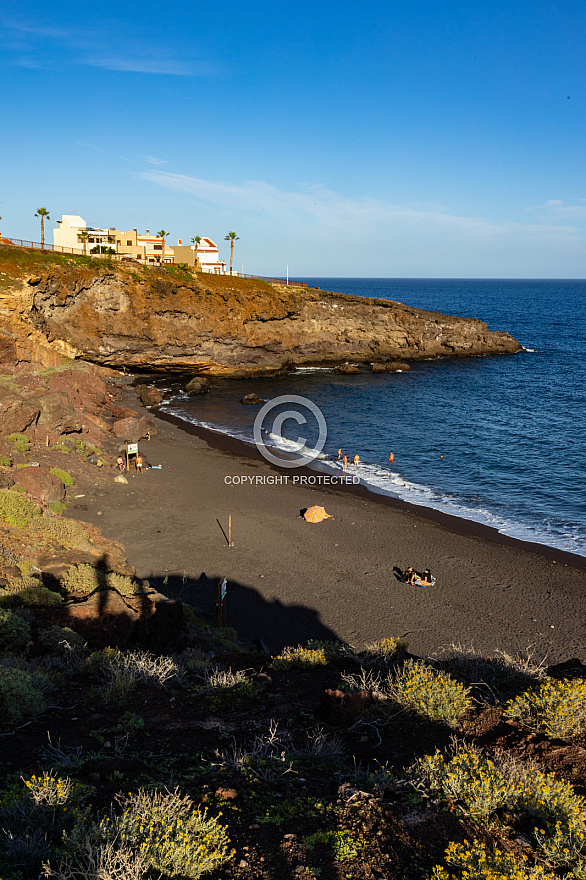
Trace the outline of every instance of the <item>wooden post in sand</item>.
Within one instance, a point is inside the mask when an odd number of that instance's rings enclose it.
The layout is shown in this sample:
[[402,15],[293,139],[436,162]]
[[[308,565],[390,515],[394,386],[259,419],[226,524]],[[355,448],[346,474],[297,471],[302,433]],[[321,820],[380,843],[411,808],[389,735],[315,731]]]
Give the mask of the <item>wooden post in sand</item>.
[[231,514],[229,514],[229,525],[228,542],[228,546],[231,547],[232,547],[231,533]]

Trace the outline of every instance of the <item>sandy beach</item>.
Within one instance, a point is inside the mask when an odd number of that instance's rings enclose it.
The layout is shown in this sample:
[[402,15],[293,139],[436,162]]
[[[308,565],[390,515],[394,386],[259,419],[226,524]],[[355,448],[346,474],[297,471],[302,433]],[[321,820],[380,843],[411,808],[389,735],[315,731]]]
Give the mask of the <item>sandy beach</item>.
[[[487,528],[370,493],[360,487],[303,486],[292,477],[308,472],[280,470],[264,461],[257,451],[226,437],[165,418],[157,418],[158,434],[140,447],[152,465],[162,465],[140,475],[130,472],[127,485],[101,480],[98,488],[87,487],[79,503],[88,508],[71,510],[72,516],[99,525],[105,535],[122,542],[139,576],[163,585],[164,577],[181,577],[180,596],[213,618],[219,578],[228,578],[227,621],[246,640],[261,638],[271,651],[313,639],[341,639],[357,646],[388,636],[404,636],[413,654],[428,655],[453,642],[490,654],[498,649],[513,653],[531,650],[535,659],[555,663],[576,657],[586,662],[586,559],[507,538]],[[420,570],[429,566],[438,580],[433,588],[410,587],[395,579],[393,565],[403,569],[410,565]],[[299,511],[315,504],[323,505],[334,518],[315,525],[304,522]],[[229,514],[232,521],[232,548],[227,545]]]

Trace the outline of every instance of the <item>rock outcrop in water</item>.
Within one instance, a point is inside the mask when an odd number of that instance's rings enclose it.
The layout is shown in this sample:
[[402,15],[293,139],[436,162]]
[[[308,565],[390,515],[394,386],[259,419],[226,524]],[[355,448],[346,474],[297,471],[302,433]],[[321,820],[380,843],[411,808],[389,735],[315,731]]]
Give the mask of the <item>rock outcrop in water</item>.
[[243,376],[264,375],[304,365],[364,363],[515,352],[521,347],[507,332],[492,332],[479,320],[447,316],[380,299],[369,299],[318,290],[274,286],[254,280],[208,275],[193,276],[180,270],[137,269],[121,265],[110,269],[93,260],[86,265],[48,258],[34,267],[34,274],[10,260],[10,250],[0,250],[0,268],[9,281],[0,292],[0,350],[15,349],[22,359],[50,360],[61,355],[81,358],[111,367],[166,372],[188,372],[216,376]]

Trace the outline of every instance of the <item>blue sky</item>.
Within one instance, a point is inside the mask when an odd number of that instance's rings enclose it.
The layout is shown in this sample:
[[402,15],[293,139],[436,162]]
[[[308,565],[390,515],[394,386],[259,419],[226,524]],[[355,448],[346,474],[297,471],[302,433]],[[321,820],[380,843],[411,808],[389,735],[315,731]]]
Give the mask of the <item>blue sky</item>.
[[170,231],[169,244],[204,234],[217,241],[224,260],[230,256],[226,232],[237,231],[234,266],[256,274],[299,276],[462,277],[584,277],[586,264],[585,36],[586,6],[573,0],[495,0],[491,3],[410,0],[357,4],[328,2],[175,4],[144,2],[87,7],[68,1],[53,5],[7,0],[0,12],[0,229],[3,235],[39,240],[36,208],[48,207],[52,222],[64,213],[80,214],[90,225]]

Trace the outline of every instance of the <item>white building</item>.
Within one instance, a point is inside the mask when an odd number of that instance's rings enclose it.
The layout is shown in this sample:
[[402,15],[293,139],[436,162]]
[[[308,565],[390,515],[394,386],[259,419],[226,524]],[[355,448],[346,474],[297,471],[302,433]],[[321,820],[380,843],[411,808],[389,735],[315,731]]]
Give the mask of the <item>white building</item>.
[[[124,259],[135,260],[145,263],[165,263],[170,264],[174,262],[174,251],[159,236],[151,236],[148,229],[144,235],[138,234],[137,230],[122,231],[112,227],[107,229],[88,227],[82,217],[75,215],[62,215],[62,219],[56,222],[56,227],[53,231],[53,240],[56,247],[84,251],[90,254],[94,248],[100,246],[105,249],[112,248]],[[88,232],[87,242],[79,238],[81,232]]]
[[[83,218],[77,215],[62,215],[62,219],[55,222],[57,227],[53,229],[53,242],[56,247],[70,248],[77,250],[86,250],[89,254],[97,245],[106,248],[111,247],[115,248],[115,235],[117,231],[113,228],[107,229],[88,227]],[[89,234],[84,248],[84,241],[79,239],[79,234],[84,231]]]
[[210,238],[202,237],[197,248],[197,256],[203,272],[215,274],[226,274],[226,263],[220,260],[217,246]]

